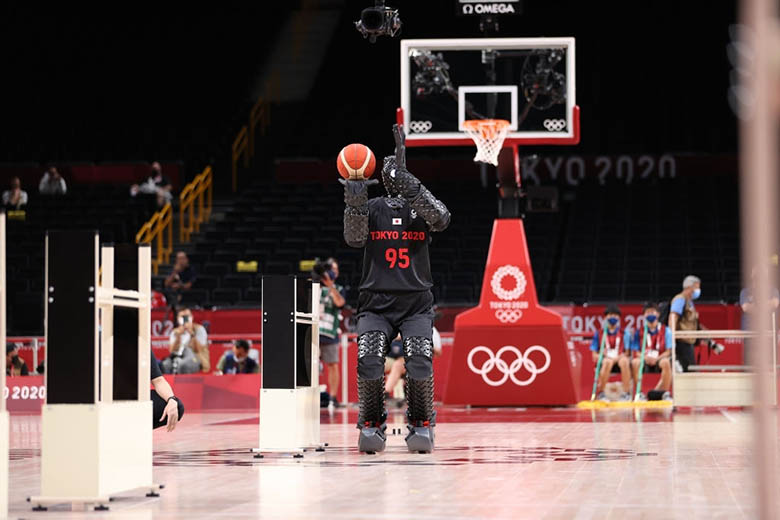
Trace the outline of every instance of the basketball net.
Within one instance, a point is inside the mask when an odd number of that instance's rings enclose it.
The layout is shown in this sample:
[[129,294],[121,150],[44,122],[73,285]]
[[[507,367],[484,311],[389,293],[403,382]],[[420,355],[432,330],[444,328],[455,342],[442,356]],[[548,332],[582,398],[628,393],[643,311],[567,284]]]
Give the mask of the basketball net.
[[498,166],[498,156],[509,129],[510,125],[509,121],[498,119],[482,119],[478,120],[467,120],[463,122],[463,127],[466,133],[472,138],[475,143],[477,148],[477,152],[474,158],[474,162],[481,162],[493,164],[494,166]]

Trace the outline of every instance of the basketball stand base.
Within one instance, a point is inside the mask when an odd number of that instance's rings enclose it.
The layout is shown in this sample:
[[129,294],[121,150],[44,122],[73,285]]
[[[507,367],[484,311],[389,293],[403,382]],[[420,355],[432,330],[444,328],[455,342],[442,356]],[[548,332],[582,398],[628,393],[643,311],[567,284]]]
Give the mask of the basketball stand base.
[[[27,501],[33,504],[32,511],[47,511],[49,506],[70,504],[72,511],[83,511],[92,506],[95,511],[105,511],[109,510],[108,503],[115,501],[114,497],[107,496],[75,497],[33,496],[27,498]],[[145,497],[160,497],[159,491],[164,488],[164,485],[157,484],[150,486],[141,487],[138,489],[146,491]]]

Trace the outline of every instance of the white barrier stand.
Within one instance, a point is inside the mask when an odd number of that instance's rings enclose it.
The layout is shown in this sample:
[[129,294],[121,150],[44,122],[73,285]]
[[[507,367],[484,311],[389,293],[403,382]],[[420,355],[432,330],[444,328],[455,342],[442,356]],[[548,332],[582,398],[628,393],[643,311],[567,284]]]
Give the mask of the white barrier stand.
[[288,276],[264,276],[262,284],[263,347],[262,351],[259,419],[259,447],[253,450],[256,458],[263,458],[262,453],[292,453],[296,457],[303,457],[302,453],[310,449],[324,450],[320,440],[319,341],[319,305],[320,285],[305,279]]
[[[706,371],[694,365],[692,371],[680,373],[673,369],[673,401],[675,406],[698,407],[727,406],[741,407],[752,406],[755,398],[753,389],[755,378],[750,366],[725,366],[721,368],[717,365],[705,365]],[[760,335],[756,332],[739,330],[699,330],[695,331],[673,331],[674,345],[679,338],[701,339],[714,338],[739,338],[743,339],[756,338]],[[777,346],[775,321],[773,316],[773,330],[767,332],[773,339],[773,377],[770,382],[769,394],[772,398],[772,405],[777,403],[777,369],[776,354]],[[673,347],[673,359],[675,356],[675,350]]]
[[[6,518],[8,513],[9,469],[9,458],[10,440],[9,431],[10,421],[6,406],[5,392],[6,386],[6,359],[4,354],[0,363],[0,518]],[[6,316],[6,217],[5,212],[0,212],[0,342],[5,348],[7,331]]]
[[[115,267],[113,246],[102,246],[102,264],[98,263],[98,235],[92,232],[94,263],[86,259],[87,269],[95,269],[89,276],[91,284],[83,286],[68,278],[84,277],[81,258],[71,258],[79,244],[74,244],[67,253],[62,250],[69,240],[80,240],[83,246],[84,236],[63,233],[47,233],[46,252],[46,370],[47,400],[42,409],[41,495],[28,498],[36,510],[45,510],[47,505],[70,503],[72,507],[94,505],[96,510],[106,510],[113,494],[144,488],[148,496],[156,496],[161,486],[154,484],[152,478],[152,403],[149,398],[150,378],[150,325],[151,255],[149,246],[121,246],[123,253],[117,266],[117,276],[130,286],[137,284],[131,291],[114,288]],[[92,324],[89,336],[95,344],[88,349],[95,362],[92,379],[82,385],[72,373],[69,381],[80,388],[71,389],[57,372],[67,365],[67,356],[77,357],[83,367],[83,359],[79,355],[79,338],[62,338],[62,332],[70,327],[76,335],[84,320]],[[119,308],[138,309],[136,317]],[[76,314],[84,308],[95,314],[91,316]],[[97,348],[99,322],[102,349]],[[122,328],[115,328],[120,311]],[[81,273],[69,271],[81,268]],[[102,277],[99,282],[98,264]]]

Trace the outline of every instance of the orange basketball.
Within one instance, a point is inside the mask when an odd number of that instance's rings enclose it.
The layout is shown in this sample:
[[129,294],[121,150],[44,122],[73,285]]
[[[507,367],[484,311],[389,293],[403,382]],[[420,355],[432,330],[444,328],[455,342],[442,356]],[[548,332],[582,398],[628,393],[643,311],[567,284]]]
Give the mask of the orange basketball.
[[364,180],[369,178],[374,172],[376,163],[374,155],[368,147],[362,144],[354,143],[344,147],[339,154],[337,160],[337,168],[341,176],[346,179],[355,180]]

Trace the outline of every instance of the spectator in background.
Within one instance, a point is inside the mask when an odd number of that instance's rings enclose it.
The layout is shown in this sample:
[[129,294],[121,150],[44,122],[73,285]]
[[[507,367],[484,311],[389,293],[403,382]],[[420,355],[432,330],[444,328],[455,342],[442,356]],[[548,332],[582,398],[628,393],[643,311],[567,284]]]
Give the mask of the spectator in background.
[[[694,331],[700,329],[699,316],[693,302],[701,296],[701,281],[697,276],[689,275],[683,281],[683,290],[670,301],[668,325],[672,331]],[[677,338],[675,348],[676,359],[680,364],[682,371],[687,372],[689,366],[696,363],[695,359],[694,346],[697,340],[686,338]]]
[[[639,379],[639,368],[641,361],[642,344],[644,340],[645,355],[644,372],[661,373],[661,378],[656,386],[655,390],[661,390],[665,392],[663,399],[671,398],[667,394],[671,386],[671,350],[673,343],[671,330],[659,322],[660,313],[657,305],[653,303],[647,303],[643,310],[644,320],[647,325],[647,334],[643,341],[644,327],[637,327],[632,336],[630,346],[635,356],[631,361],[632,372],[636,383]],[[644,392],[640,395],[644,398]]]
[[400,408],[403,404],[404,396],[402,392],[398,395],[395,395],[395,389],[405,372],[405,363],[403,353],[403,343],[400,332],[391,343],[386,354],[384,373],[385,373],[385,402],[391,403]]
[[26,205],[28,201],[28,197],[27,192],[21,189],[21,182],[19,177],[12,177],[10,184],[10,189],[3,192],[2,197],[2,204],[8,209],[15,210],[19,210],[21,207]]
[[39,193],[43,195],[65,195],[67,191],[66,183],[55,166],[50,166],[43,175],[39,183]]
[[339,406],[338,401],[335,397],[338,391],[339,381],[339,347],[340,325],[340,310],[346,303],[343,294],[343,287],[335,282],[339,275],[339,264],[335,258],[328,258],[323,265],[325,271],[321,274],[315,273],[321,284],[319,334],[320,358],[327,372],[327,395],[328,405]]
[[[403,406],[404,399],[404,395],[394,395],[394,390],[400,380],[406,373],[402,339],[400,333],[391,343],[386,357],[385,366],[385,400],[393,400],[398,408]],[[433,353],[434,357],[441,355],[442,351],[442,347],[441,336],[436,327],[432,327],[432,333]]]
[[176,316],[178,306],[182,298],[182,293],[190,290],[195,280],[196,276],[194,268],[189,263],[188,255],[183,251],[177,251],[176,258],[171,272],[165,279],[163,292],[167,302],[171,305],[171,310]]
[[6,376],[25,376],[29,375],[29,370],[24,361],[18,355],[18,348],[16,344],[12,343],[7,343],[6,348]]
[[[751,282],[749,286],[742,289],[739,298],[739,303],[743,312],[742,317],[742,330],[750,330],[750,316],[755,310],[756,306],[754,296],[756,289],[756,267],[751,270]],[[780,293],[775,286],[769,291],[770,299],[770,307],[773,311],[777,309],[780,304]]]
[[156,203],[158,208],[162,208],[166,204],[172,200],[172,185],[170,179],[163,175],[160,163],[156,161],[151,164],[151,170],[149,176],[140,184],[135,184],[131,186],[130,193],[134,197],[140,193],[152,195],[156,196]]
[[598,363],[599,355],[603,343],[604,352],[600,371],[598,375],[597,400],[606,400],[605,389],[611,372],[620,372],[622,382],[622,392],[619,397],[619,401],[631,401],[630,391],[631,375],[629,358],[630,348],[630,336],[627,331],[624,336],[620,330],[621,311],[615,304],[607,306],[604,312],[604,319],[601,331],[594,336],[590,349],[594,363]]
[[248,341],[240,339],[234,341],[232,350],[226,350],[218,362],[217,367],[217,375],[228,374],[250,374],[259,372],[259,366],[257,362],[249,356],[250,345]]
[[170,355],[161,362],[163,374],[190,374],[199,372],[208,373],[211,367],[209,354],[208,335],[205,327],[194,322],[190,309],[184,308],[179,310],[177,319],[178,325],[171,333],[169,340],[170,348]]

